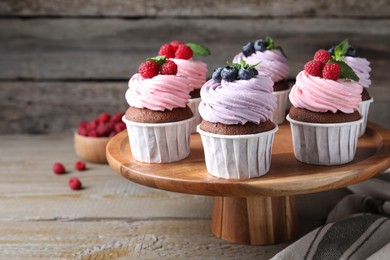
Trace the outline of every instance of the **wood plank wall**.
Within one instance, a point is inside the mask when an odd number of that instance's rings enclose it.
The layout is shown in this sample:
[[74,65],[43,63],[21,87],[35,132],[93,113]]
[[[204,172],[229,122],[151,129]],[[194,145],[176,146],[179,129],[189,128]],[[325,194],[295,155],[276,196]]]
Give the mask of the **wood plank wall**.
[[80,120],[90,120],[103,111],[113,113],[125,110],[127,106],[124,95],[129,77],[136,72],[139,64],[147,57],[154,56],[161,44],[175,40],[204,43],[212,50],[212,56],[203,59],[209,66],[209,76],[215,67],[223,65],[239,51],[244,43],[269,35],[273,37],[278,44],[282,45],[288,57],[290,66],[290,77],[291,81],[318,48],[327,48],[347,37],[357,49],[359,56],[365,57],[372,62],[372,85],[369,91],[375,100],[370,109],[369,119],[390,129],[390,77],[388,72],[390,53],[389,47],[390,39],[390,0],[369,1],[349,0],[338,1],[280,0],[213,1],[209,0],[187,1],[171,0],[155,1],[132,0],[54,1],[38,0],[0,0],[0,134],[26,133],[31,134],[56,133],[72,131]]

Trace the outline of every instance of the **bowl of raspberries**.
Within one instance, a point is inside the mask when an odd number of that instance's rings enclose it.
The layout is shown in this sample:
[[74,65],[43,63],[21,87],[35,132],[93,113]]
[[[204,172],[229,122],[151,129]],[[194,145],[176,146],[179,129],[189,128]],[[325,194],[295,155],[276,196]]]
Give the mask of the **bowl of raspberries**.
[[126,127],[122,120],[124,113],[122,112],[112,115],[106,112],[103,112],[96,118],[90,121],[82,121],[78,124],[78,128],[74,135],[74,145],[76,154],[83,159],[89,162],[96,163],[107,163],[106,154],[106,146],[110,138],[114,136],[118,133],[126,129]]

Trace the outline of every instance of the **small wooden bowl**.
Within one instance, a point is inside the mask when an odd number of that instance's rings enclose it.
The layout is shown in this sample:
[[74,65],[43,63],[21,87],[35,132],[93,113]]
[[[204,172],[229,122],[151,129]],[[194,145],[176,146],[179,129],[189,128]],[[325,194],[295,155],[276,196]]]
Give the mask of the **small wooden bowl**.
[[74,145],[76,154],[81,158],[89,162],[95,163],[99,163],[103,164],[107,163],[106,154],[106,146],[110,138],[108,137],[89,137],[80,135],[75,131],[74,138]]

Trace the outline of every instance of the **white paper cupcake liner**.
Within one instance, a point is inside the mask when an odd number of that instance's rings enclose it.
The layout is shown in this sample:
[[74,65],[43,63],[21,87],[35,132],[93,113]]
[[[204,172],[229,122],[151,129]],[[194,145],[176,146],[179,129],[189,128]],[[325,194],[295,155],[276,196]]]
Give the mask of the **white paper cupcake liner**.
[[167,163],[181,160],[187,157],[190,152],[190,142],[191,128],[192,122],[196,119],[193,117],[184,121],[157,124],[149,123],[132,122],[123,117],[122,119],[125,123],[127,128],[131,151],[134,158],[135,159],[142,162],[153,163]]
[[272,122],[276,123],[274,124],[279,124],[283,123],[286,117],[286,111],[288,100],[288,95],[290,91],[290,89],[286,89],[288,90],[278,91],[273,91],[272,94],[276,97],[277,101],[277,106],[273,112],[273,113],[270,118]]
[[278,129],[277,125],[273,130],[257,134],[249,135],[220,135],[206,132],[201,130],[198,125],[197,130],[201,136],[204,150],[207,171],[214,176],[227,179],[242,179],[255,178],[264,175],[269,171],[271,163],[272,147],[275,133]]
[[190,98],[189,101],[188,105],[190,108],[192,112],[195,117],[195,119],[192,124],[191,127],[191,133],[196,133],[196,128],[198,124],[202,121],[202,119],[200,115],[199,110],[198,108],[201,101],[201,98]]
[[370,104],[375,100],[372,98],[368,99],[370,100],[366,100],[361,102],[359,107],[359,111],[363,118],[363,122],[360,124],[359,137],[361,137],[365,132],[367,124],[368,119],[368,115]]
[[308,164],[325,165],[336,165],[348,163],[354,159],[357,145],[360,125],[364,119],[362,118],[356,121],[343,123],[327,124],[303,122],[291,119],[287,114],[287,119],[290,123],[291,127],[294,151],[295,158],[300,161]]

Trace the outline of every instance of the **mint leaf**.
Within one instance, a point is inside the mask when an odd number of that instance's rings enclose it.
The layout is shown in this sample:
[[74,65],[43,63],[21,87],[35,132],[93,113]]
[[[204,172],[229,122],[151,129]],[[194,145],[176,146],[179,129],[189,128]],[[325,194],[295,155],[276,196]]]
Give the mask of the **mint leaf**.
[[340,76],[340,78],[350,79],[355,81],[358,82],[359,80],[359,78],[350,66],[343,61],[333,61],[335,60],[331,61],[334,62],[340,65],[341,69]]
[[235,69],[240,70],[242,68],[246,68],[253,69],[261,63],[262,61],[259,62],[253,65],[251,65],[247,64],[245,60],[241,58],[239,65],[238,63],[233,63],[228,61],[227,64],[232,67],[237,68]]
[[195,43],[188,43],[186,44],[189,48],[190,47],[193,52],[193,56],[207,56],[211,54],[210,50],[208,48],[203,45]]
[[335,47],[334,54],[334,59],[338,61],[343,60],[343,55],[344,57],[347,52],[349,47],[349,44],[348,39],[345,39]]
[[161,66],[165,63],[166,59],[166,56],[154,56],[156,57],[147,58],[147,61],[151,61],[150,60],[155,62],[159,65],[157,66]]
[[280,51],[283,55],[285,57],[287,57],[283,50],[281,46],[277,46],[274,41],[271,37],[267,36],[265,39],[265,40],[267,44],[267,50],[271,50],[276,49]]
[[[228,60],[227,64],[232,67],[233,67],[238,70],[240,70],[241,66],[241,64],[230,62]],[[245,60],[244,62],[242,58],[241,61],[242,62],[246,63],[245,62]]]

